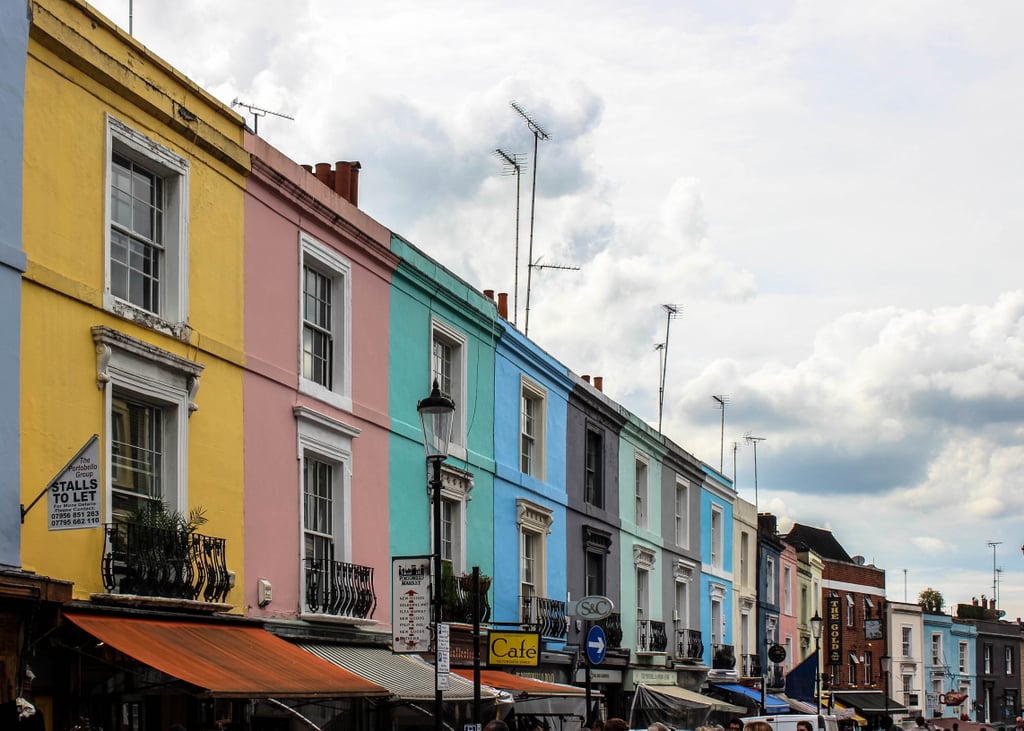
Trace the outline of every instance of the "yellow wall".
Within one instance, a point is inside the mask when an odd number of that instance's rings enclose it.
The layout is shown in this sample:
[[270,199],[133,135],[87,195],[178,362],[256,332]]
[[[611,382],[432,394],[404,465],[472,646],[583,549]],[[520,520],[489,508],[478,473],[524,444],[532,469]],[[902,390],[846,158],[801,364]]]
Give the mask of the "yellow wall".
[[[199,409],[189,418],[188,505],[204,507],[209,521],[199,532],[227,539],[228,565],[243,587],[243,484],[242,383],[243,349],[243,191],[249,163],[242,146],[243,120],[84,4],[66,0],[34,1],[26,79],[24,188],[24,246],[28,261],[22,296],[21,494],[24,505],[30,503],[93,433],[101,434],[101,454],[107,453],[103,393],[97,386],[97,359],[90,328],[103,324],[204,366],[196,399]],[[105,218],[106,118],[107,113],[189,160],[189,334],[180,340],[122,319],[103,310]],[[100,573],[103,539],[102,528],[48,532],[45,495],[25,519],[22,551],[24,568],[74,582],[76,599],[103,590]],[[241,604],[241,588],[229,595],[228,602]],[[107,464],[100,464],[106,481]]]

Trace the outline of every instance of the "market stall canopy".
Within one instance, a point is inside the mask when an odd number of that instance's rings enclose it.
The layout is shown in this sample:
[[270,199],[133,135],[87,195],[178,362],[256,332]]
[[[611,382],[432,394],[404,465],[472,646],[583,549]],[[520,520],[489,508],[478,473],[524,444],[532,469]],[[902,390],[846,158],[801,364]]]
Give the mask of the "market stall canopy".
[[[392,695],[402,700],[430,700],[435,697],[434,684],[434,666],[412,656],[396,654],[385,648],[346,646],[311,643],[299,643],[299,647],[343,669],[367,679],[388,689]],[[454,673],[449,675],[449,689],[442,692],[445,701],[470,701],[474,699],[474,683]],[[481,699],[495,699],[499,694],[481,682]]]
[[390,696],[389,690],[310,654],[258,626],[216,621],[199,621],[187,619],[156,619],[118,615],[96,615],[65,611],[64,617],[99,640],[142,663],[173,677],[203,689],[214,697],[259,698],[320,698]]
[[[732,693],[737,694],[755,702],[759,708],[761,699],[761,691],[740,684],[720,683],[715,683],[713,687]],[[770,694],[765,694],[765,713],[770,714],[776,714],[785,713],[790,710],[790,705],[788,701]]]
[[[586,690],[581,687],[549,682],[492,669],[482,669],[480,673],[481,683],[491,687],[511,692],[518,699],[525,696],[585,696]],[[470,668],[453,668],[452,672],[472,682],[475,672]],[[593,692],[592,697],[600,697],[599,693]]]
[[671,685],[653,685],[639,684],[637,688],[637,696],[652,694],[663,696],[674,700],[678,705],[691,708],[706,708],[712,711],[740,714],[747,714],[747,708],[736,705],[677,686]]
[[832,691],[832,696],[834,700],[850,708],[854,708],[860,713],[878,713],[907,711],[906,706],[890,697],[887,701],[884,693],[873,691]]

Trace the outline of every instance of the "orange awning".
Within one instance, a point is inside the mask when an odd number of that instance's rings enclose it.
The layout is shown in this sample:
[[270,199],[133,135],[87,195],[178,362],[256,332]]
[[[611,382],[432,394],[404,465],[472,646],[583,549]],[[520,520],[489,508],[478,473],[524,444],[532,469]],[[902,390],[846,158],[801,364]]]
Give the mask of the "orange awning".
[[[575,686],[548,682],[493,669],[480,669],[480,682],[484,685],[503,690],[538,696],[583,696],[586,692],[584,688]],[[451,668],[453,672],[471,681],[474,677],[474,671],[470,668]]]
[[257,626],[193,620],[170,620],[64,612],[65,617],[96,638],[140,662],[164,673],[199,687],[218,697],[288,697],[299,698],[391,695],[385,688],[314,656]]

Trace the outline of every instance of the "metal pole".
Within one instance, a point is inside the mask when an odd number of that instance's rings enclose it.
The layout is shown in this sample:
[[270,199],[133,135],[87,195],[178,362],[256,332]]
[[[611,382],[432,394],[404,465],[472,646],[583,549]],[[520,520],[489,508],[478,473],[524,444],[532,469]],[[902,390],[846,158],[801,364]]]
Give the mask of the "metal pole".
[[820,638],[815,638],[815,692],[817,708],[817,714],[821,715],[821,680],[820,657]]
[[535,208],[536,186],[537,159],[539,135],[538,131],[533,129],[534,135],[534,139],[531,203],[530,226],[528,249],[527,278],[527,287],[524,324],[524,334],[528,335],[533,261],[533,251]]
[[474,566],[472,570],[473,600],[473,642],[474,664],[474,696],[473,700],[474,716],[475,723],[482,724],[480,666],[481,662],[480,651],[480,570],[478,566]]
[[433,593],[433,607],[435,654],[435,684],[434,727],[435,731],[443,731],[443,694],[440,685],[439,658],[439,630],[442,619],[442,605],[441,601],[442,589],[441,519],[441,463],[443,459],[435,458],[431,460],[433,468],[431,483],[431,491],[433,503],[433,525],[434,539],[433,564],[434,570]]

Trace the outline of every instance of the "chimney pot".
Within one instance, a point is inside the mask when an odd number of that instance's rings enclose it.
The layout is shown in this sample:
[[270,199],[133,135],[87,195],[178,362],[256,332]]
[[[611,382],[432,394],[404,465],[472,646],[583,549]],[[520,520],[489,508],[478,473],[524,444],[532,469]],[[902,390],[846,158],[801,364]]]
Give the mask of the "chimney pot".
[[350,193],[350,188],[351,178],[349,172],[349,163],[342,161],[335,162],[335,171],[333,188],[336,193],[345,199],[351,202]]
[[508,319],[508,293],[498,293],[498,312],[501,317],[506,320]]
[[493,302],[495,293],[493,289],[484,289],[483,292],[484,296]]
[[314,172],[313,167],[312,165],[307,164],[303,164],[300,166],[308,172],[312,173]]
[[589,383],[591,382],[591,377],[589,374],[585,374],[580,377],[586,382]]
[[317,163],[315,166],[315,175],[322,183],[333,189],[333,172],[329,163]]
[[603,392],[603,376],[595,376],[593,380],[594,381],[594,385],[596,389]]
[[358,191],[359,175],[361,168],[361,164],[357,161],[349,163],[349,170],[350,182],[349,187],[350,195],[349,199],[353,206],[358,207]]

